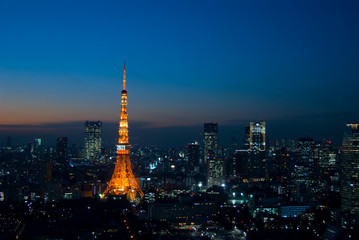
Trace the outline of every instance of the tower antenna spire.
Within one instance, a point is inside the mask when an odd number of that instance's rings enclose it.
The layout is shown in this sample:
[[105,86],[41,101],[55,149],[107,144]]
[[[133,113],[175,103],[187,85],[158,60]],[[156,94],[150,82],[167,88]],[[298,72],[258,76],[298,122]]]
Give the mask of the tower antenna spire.
[[145,196],[144,195],[132,171],[131,163],[130,158],[130,149],[131,147],[129,143],[128,125],[127,104],[127,90],[125,90],[126,80],[126,62],[124,61],[123,89],[121,92],[121,111],[119,125],[119,135],[117,149],[117,154],[114,172],[106,188],[101,197],[101,198],[105,198],[110,195],[119,196],[126,196],[131,201],[135,201],[137,198]]
[[123,90],[125,90],[126,84],[126,57],[124,57],[124,68],[123,83]]

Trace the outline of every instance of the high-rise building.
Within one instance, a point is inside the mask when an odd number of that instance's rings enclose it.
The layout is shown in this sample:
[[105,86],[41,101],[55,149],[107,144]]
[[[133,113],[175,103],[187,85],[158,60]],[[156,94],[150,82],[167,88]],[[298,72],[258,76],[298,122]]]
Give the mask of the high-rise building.
[[207,178],[206,184],[207,188],[213,187],[214,185],[221,186],[225,181],[224,176],[225,178],[224,171],[224,162],[223,158],[218,158],[218,127],[217,123],[205,123],[204,126],[204,162],[206,165],[206,180]]
[[208,159],[215,159],[218,155],[218,125],[219,124],[211,122],[213,123],[204,123],[204,163],[206,164]]
[[197,172],[198,170],[199,172],[200,160],[200,144],[196,141],[192,143],[188,143],[186,146],[185,153],[186,160],[188,161],[187,166],[188,166],[188,170]]
[[62,162],[66,160],[67,159],[68,151],[68,144],[67,137],[59,137],[61,138],[57,138],[56,150],[57,160],[60,162]]
[[316,159],[315,161],[316,144],[313,138],[310,138],[307,137],[303,138],[299,138],[298,141],[298,152],[297,161],[295,169],[296,179],[297,182],[311,182],[315,180],[316,172]]
[[42,144],[42,137],[35,137],[32,145],[32,151],[31,149],[32,155],[32,156],[34,159],[38,159],[42,157],[43,150],[42,147],[43,147]]
[[359,124],[347,124],[345,130],[343,141],[341,161],[341,208],[344,212],[348,212],[351,216],[350,221],[348,225],[354,225],[359,223]]
[[34,140],[34,146],[33,144],[34,150],[32,150],[36,153],[38,153],[42,144],[42,137],[35,137]]
[[123,85],[123,89],[121,92],[121,110],[119,126],[119,136],[117,148],[117,155],[114,172],[109,182],[107,187],[103,193],[102,198],[106,197],[110,195],[121,196],[126,196],[129,200],[134,201],[138,196],[143,197],[144,195],[140,188],[139,184],[136,180],[132,170],[130,158],[130,148],[128,130],[127,105],[127,100],[126,79],[126,65],[124,65]]
[[243,145],[242,150],[250,150],[250,127],[248,126],[245,127],[243,142]]
[[317,172],[317,177],[320,182],[329,182],[330,180],[330,154],[333,153],[333,152],[331,148],[331,142],[329,141],[324,141],[322,142],[317,144],[317,148],[316,155],[318,171]]
[[287,148],[283,147],[282,148],[275,151],[275,179],[276,179],[281,182],[287,182],[290,177],[290,162],[289,164],[290,157],[290,153],[289,153]]
[[316,190],[317,170],[318,170],[317,165],[317,153],[316,155],[317,148],[317,144],[313,138],[305,137],[298,139],[298,146],[296,159],[296,163],[294,167],[294,179],[297,190],[296,191],[297,196],[297,201],[302,203],[306,203],[311,201],[315,201]]
[[252,150],[265,151],[266,149],[266,125],[264,121],[262,122],[250,122],[249,129],[249,150],[254,151]]
[[85,125],[84,144],[84,158],[90,161],[97,161],[101,160],[101,141],[102,122],[98,121],[96,122],[92,122],[86,121]]
[[243,145],[243,150],[248,151],[248,154],[242,154],[242,158],[243,156],[249,157],[247,169],[243,171],[247,171],[246,175],[250,181],[263,181],[267,176],[266,148],[266,125],[264,121],[260,122],[250,122],[249,126],[245,127],[245,135]]
[[232,173],[230,173],[234,176],[239,177],[243,179],[248,179],[248,169],[250,157],[250,151],[248,150],[236,150],[235,153],[232,158]]

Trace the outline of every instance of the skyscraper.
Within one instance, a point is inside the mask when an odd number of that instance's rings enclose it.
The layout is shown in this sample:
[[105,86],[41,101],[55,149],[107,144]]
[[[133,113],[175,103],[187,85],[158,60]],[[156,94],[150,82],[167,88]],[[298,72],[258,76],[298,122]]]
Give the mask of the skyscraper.
[[40,147],[41,147],[42,143],[42,137],[35,137],[34,139],[34,143],[33,148],[34,146],[34,152],[38,152]]
[[298,141],[298,153],[296,165],[295,169],[296,179],[297,182],[312,182],[315,178],[316,173],[315,154],[316,148],[316,144],[313,138],[310,138],[307,137],[303,138],[299,138]]
[[250,122],[249,129],[249,149],[252,150],[265,151],[266,149],[266,145],[265,141],[266,137],[266,126],[264,121],[262,122]]
[[196,171],[196,173],[199,169],[200,161],[200,146],[198,142],[196,141],[193,143],[188,143],[185,150],[185,155],[187,162],[188,160],[187,166],[188,164],[188,170],[191,171]]
[[279,181],[284,183],[287,182],[290,177],[290,165],[289,160],[290,155],[287,148],[283,147],[282,148],[275,151],[275,178]]
[[56,150],[56,154],[58,162],[62,162],[66,160],[67,158],[67,152],[68,144],[67,137],[59,137],[61,138],[57,138]]
[[208,159],[214,159],[217,157],[218,153],[218,125],[219,124],[211,122],[213,123],[204,123],[204,163],[206,164]]
[[246,169],[247,173],[243,174],[246,175],[250,181],[262,181],[266,178],[267,174],[266,149],[266,125],[264,121],[260,122],[250,122],[249,126],[245,127],[245,135],[243,145],[244,150],[248,151],[248,154],[242,154],[242,157],[249,157],[248,161],[248,169]]
[[84,144],[84,154],[85,159],[86,159],[93,162],[94,161],[99,161],[101,158],[101,133],[102,125],[101,121],[93,122],[86,121],[85,125]]
[[206,165],[206,180],[207,178],[206,184],[207,188],[213,187],[215,185],[221,186],[224,182],[224,161],[222,158],[218,158],[218,127],[217,123],[205,123],[204,126],[204,162]]
[[358,224],[359,220],[359,124],[346,124],[345,132],[344,134],[342,150],[341,167],[341,207],[344,212],[348,212],[351,216],[349,224],[350,225]]

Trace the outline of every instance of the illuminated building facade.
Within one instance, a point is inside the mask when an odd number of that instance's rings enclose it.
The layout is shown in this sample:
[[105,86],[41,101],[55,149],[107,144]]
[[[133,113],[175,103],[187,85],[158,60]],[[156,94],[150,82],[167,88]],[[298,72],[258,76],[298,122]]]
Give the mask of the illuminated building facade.
[[298,141],[298,150],[297,163],[295,167],[295,171],[296,179],[297,182],[311,182],[315,179],[316,167],[315,160],[316,144],[313,138],[310,138],[307,137],[303,138],[299,138]]
[[215,185],[219,186],[224,184],[224,162],[222,158],[218,158],[218,123],[205,123],[204,126],[204,162],[206,165],[206,173],[207,185],[206,183],[207,188],[213,187]]
[[101,145],[102,137],[101,139],[102,126],[102,122],[98,121],[96,122],[92,122],[86,121],[85,125],[84,144],[84,155],[85,159],[89,161],[94,162],[101,160]]
[[34,140],[34,151],[37,152],[42,144],[42,137],[35,137]]
[[244,162],[248,163],[248,168],[246,169],[247,173],[244,173],[249,181],[264,181],[267,175],[266,149],[266,125],[264,121],[260,122],[250,122],[249,126],[245,127],[245,135],[243,145],[243,150],[248,151],[248,154],[241,154],[241,157],[248,157],[248,160],[243,159],[243,163]]
[[110,195],[115,196],[124,196],[126,195],[129,200],[134,201],[138,195],[139,196],[143,197],[143,193],[138,184],[132,171],[129,153],[130,149],[128,131],[127,108],[127,90],[125,90],[126,84],[126,66],[124,66],[123,85],[123,89],[121,92],[121,112],[119,126],[119,136],[117,148],[117,157],[114,172],[109,182],[107,187],[103,193],[102,198]]
[[342,169],[341,178],[341,209],[346,212],[349,212],[352,217],[348,225],[353,225],[358,224],[359,216],[359,124],[347,124],[346,127],[343,141],[341,161],[341,171]]
[[219,124],[211,122],[213,123],[204,123],[204,163],[206,164],[208,159],[214,159],[217,157],[218,153],[218,125]]
[[249,150],[254,151],[254,150],[261,151],[265,151],[266,149],[266,137],[265,139],[266,133],[266,126],[265,122],[250,122],[249,129],[249,134],[248,132],[249,138]]

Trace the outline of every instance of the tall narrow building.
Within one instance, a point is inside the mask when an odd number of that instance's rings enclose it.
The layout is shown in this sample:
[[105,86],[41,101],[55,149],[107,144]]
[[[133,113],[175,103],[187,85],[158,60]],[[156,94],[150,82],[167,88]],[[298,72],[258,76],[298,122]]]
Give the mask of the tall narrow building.
[[119,126],[119,136],[117,148],[117,155],[114,172],[109,182],[107,187],[103,193],[102,198],[106,197],[110,195],[117,196],[126,196],[129,200],[134,201],[138,196],[143,197],[143,193],[138,184],[132,171],[129,152],[131,147],[129,143],[128,127],[127,110],[127,100],[126,79],[126,65],[124,65],[123,85],[123,89],[121,92],[121,112]]
[[213,123],[204,123],[204,163],[206,164],[209,159],[214,159],[217,157],[218,153],[218,125],[219,124],[211,122]]
[[64,162],[67,158],[68,150],[67,152],[68,146],[68,144],[67,137],[59,137],[61,138],[57,138],[56,150],[56,154],[58,162]]
[[[249,158],[243,162],[246,162],[248,168],[243,173],[243,177],[247,178],[250,181],[263,181],[267,176],[266,146],[266,125],[264,121],[260,122],[250,122],[249,126],[245,127],[245,133],[243,145],[243,150],[241,156],[243,158],[247,157]],[[248,151],[248,154],[245,154],[244,151]]]
[[213,187],[215,185],[219,186],[225,183],[224,174],[224,160],[218,157],[218,123],[205,123],[204,126],[204,162],[206,166],[206,184],[207,188]]
[[196,141],[192,143],[188,143],[186,146],[185,152],[185,156],[187,161],[187,170],[190,172],[198,172],[200,164],[200,144]]
[[34,138],[33,151],[34,153],[38,153],[39,152],[42,145],[42,137],[36,137]]
[[101,143],[102,139],[101,138],[102,126],[102,122],[98,121],[96,122],[92,122],[86,121],[85,125],[84,144],[84,155],[85,159],[89,161],[94,162],[101,160]]
[[341,161],[341,209],[345,212],[349,213],[350,215],[349,225],[357,225],[359,222],[359,124],[347,124],[346,127],[343,141]]
[[298,141],[298,149],[296,166],[295,171],[295,178],[296,182],[305,182],[309,183],[313,181],[314,181],[316,173],[316,166],[315,162],[316,162],[315,158],[316,144],[313,138],[310,138],[307,137],[303,138],[299,138]]

